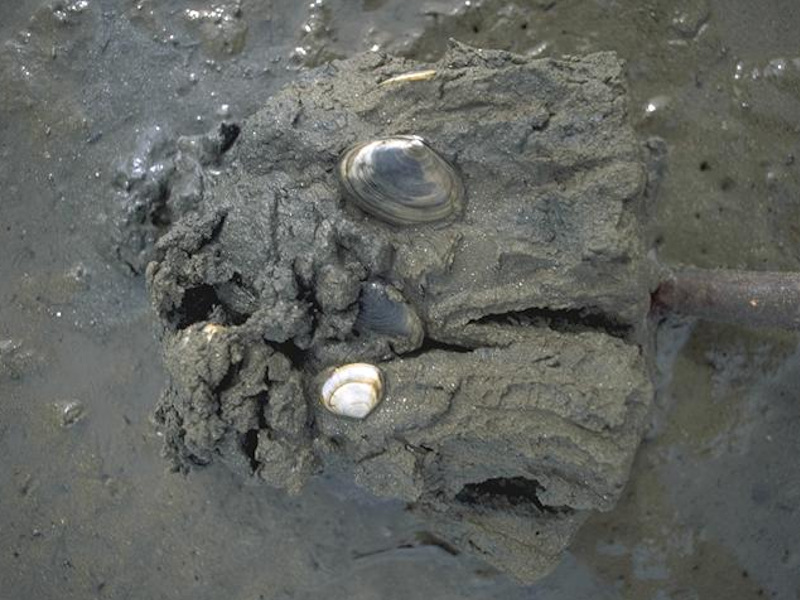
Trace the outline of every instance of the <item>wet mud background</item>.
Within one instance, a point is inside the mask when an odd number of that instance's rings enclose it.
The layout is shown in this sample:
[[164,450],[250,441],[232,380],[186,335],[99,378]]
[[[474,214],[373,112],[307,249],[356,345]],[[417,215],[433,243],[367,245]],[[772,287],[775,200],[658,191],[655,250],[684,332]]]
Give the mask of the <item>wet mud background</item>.
[[[653,1],[404,2],[400,0],[212,3],[95,1],[13,3],[3,0],[0,16],[0,453],[0,598],[319,598],[735,598],[800,598],[799,352],[797,335],[708,324],[664,324],[659,333],[656,407],[618,508],[588,519],[559,568],[538,583],[524,588],[480,562],[439,544],[401,502],[378,500],[335,475],[314,481],[295,498],[245,480],[217,464],[184,476],[167,473],[152,413],[166,380],[137,254],[120,254],[119,225],[120,173],[131,173],[154,145],[168,165],[176,139],[213,130],[221,120],[243,120],[309,67],[371,49],[436,61],[451,37],[476,45],[545,57],[613,50],[628,62],[631,121],[640,137],[665,154],[652,221],[653,250],[664,263],[780,270],[800,270],[800,193],[796,160],[800,114],[800,53],[796,41],[800,12],[792,2]],[[190,198],[203,182],[184,179],[181,197]]]

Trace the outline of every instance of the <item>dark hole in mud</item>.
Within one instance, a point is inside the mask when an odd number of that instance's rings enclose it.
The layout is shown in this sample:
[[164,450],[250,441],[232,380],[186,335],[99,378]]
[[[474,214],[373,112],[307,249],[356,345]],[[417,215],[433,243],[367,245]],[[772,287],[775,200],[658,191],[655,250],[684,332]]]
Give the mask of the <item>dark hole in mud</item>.
[[268,396],[266,392],[260,392],[255,398],[257,408],[257,412],[258,424],[259,429],[268,429],[269,427],[265,414],[265,409],[267,405],[268,401]]
[[161,230],[165,230],[170,227],[173,221],[172,214],[167,204],[168,197],[168,193],[165,192],[161,200],[155,203],[151,209],[149,215],[149,219],[150,223]]
[[729,191],[735,187],[736,187],[736,182],[731,176],[726,176],[721,179],[719,186],[721,191]]
[[220,142],[220,153],[225,153],[230,149],[237,139],[240,133],[241,129],[237,124],[231,123],[222,123],[219,128]]
[[[225,375],[213,389],[215,395],[218,396],[224,391],[230,389],[236,381],[241,368],[241,363],[237,362],[231,362]],[[222,406],[218,401],[216,412],[218,416],[222,417]]]
[[571,514],[572,508],[565,506],[549,506],[542,503],[538,495],[544,489],[538,481],[522,477],[515,477],[511,478],[493,478],[478,483],[466,484],[456,496],[456,500],[467,505],[478,505],[482,507],[502,509],[511,507],[516,509],[531,510],[541,513],[552,514]]
[[212,285],[203,284],[198,286],[190,288],[185,291],[182,304],[176,312],[178,329],[183,329],[194,323],[205,320],[211,315],[215,308],[220,305],[220,301]]
[[258,443],[258,430],[254,429],[251,429],[241,436],[241,449],[245,455],[249,460],[250,466],[254,473],[258,468],[259,464],[255,457],[255,455]]
[[226,306],[224,311],[227,318],[227,322],[232,325],[241,325],[245,323],[248,319],[248,315],[234,311]]
[[271,344],[274,348],[288,358],[293,367],[298,370],[304,370],[307,359],[307,351],[303,350],[290,340],[286,342]]
[[630,335],[633,329],[631,325],[622,322],[612,316],[593,308],[563,309],[554,309],[534,307],[518,311],[487,315],[471,322],[480,325],[493,324],[507,326],[543,326],[562,333],[577,333],[587,331],[600,331],[617,338],[624,339]]
[[312,326],[315,330],[317,326],[318,315],[323,312],[322,308],[317,301],[314,287],[302,279],[299,274],[295,273],[294,279],[297,286],[298,292],[296,299],[308,304],[310,308],[309,314],[310,314],[312,321]]
[[169,206],[170,190],[168,186],[163,183],[149,187],[137,182],[126,181],[116,184],[127,193],[125,197],[126,201],[120,208],[123,214],[124,225],[133,227],[147,225],[155,227],[162,233],[171,226],[174,219]]
[[221,313],[219,317],[224,324],[237,325],[243,325],[251,315],[252,311],[248,312],[244,312],[234,309],[232,305],[244,306],[244,308],[248,308],[248,304],[252,305],[256,302],[257,294],[243,279],[240,273],[237,272],[232,275],[230,279],[226,282],[214,285],[215,291],[218,297],[219,305],[217,310]]

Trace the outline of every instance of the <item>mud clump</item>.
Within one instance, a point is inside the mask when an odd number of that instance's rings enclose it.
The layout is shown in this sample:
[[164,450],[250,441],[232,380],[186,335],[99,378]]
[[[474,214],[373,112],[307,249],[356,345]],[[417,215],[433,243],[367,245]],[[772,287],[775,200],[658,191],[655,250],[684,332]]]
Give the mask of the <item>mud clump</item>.
[[154,258],[153,249],[156,241],[181,217],[194,211],[201,202],[208,178],[209,168],[218,165],[223,154],[231,147],[241,131],[237,124],[223,122],[206,134],[193,136],[174,136],[167,130],[156,125],[141,132],[131,155],[117,165],[114,181],[115,193],[112,248],[113,255],[134,274],[142,274],[148,262]]
[[[650,284],[642,232],[645,175],[640,148],[626,121],[626,93],[620,61],[610,53],[558,60],[533,60],[503,52],[479,50],[456,44],[439,63],[424,66],[373,52],[319,68],[268,100],[263,110],[244,122],[228,168],[205,192],[196,209],[161,237],[146,273],[152,301],[160,319],[170,384],[156,408],[169,456],[180,469],[220,459],[238,470],[293,492],[311,477],[325,468],[346,469],[360,485],[378,495],[403,499],[453,548],[478,555],[524,582],[534,581],[554,567],[578,527],[592,511],[612,508],[624,486],[651,399],[647,316]],[[341,152],[357,142],[398,134],[421,135],[460,172],[467,193],[460,212],[442,223],[403,227],[385,224],[343,200],[335,170]],[[352,362],[379,363],[388,385],[383,402],[362,422],[329,414],[320,403],[315,381],[324,368]],[[437,70],[433,79],[380,84],[394,76],[422,68]],[[388,327],[373,315],[385,306],[387,315],[402,315],[404,326]]]

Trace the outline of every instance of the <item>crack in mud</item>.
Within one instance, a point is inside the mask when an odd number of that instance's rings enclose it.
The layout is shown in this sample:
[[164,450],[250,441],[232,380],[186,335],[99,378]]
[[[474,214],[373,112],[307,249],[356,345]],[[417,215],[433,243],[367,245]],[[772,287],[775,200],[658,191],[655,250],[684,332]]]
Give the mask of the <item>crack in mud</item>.
[[536,480],[523,477],[513,477],[511,478],[493,478],[477,483],[466,484],[456,495],[456,500],[467,505],[498,510],[514,509],[549,515],[571,515],[575,510],[568,506],[552,506],[544,504],[538,495],[546,489]]
[[589,331],[598,331],[619,339],[627,339],[633,331],[633,326],[621,320],[594,307],[588,307],[564,309],[556,309],[544,307],[533,307],[515,311],[494,314],[489,314],[469,322],[469,324],[484,325],[545,327],[561,333],[579,333]]

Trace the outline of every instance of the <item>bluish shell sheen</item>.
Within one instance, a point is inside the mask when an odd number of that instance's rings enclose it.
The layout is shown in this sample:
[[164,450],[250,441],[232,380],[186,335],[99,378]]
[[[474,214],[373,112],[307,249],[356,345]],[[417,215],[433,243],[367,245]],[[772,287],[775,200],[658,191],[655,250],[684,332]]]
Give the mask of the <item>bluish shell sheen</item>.
[[381,220],[397,225],[411,225],[439,221],[452,215],[461,205],[464,194],[464,188],[459,175],[453,167],[421,138],[417,136],[395,136],[355,145],[344,154],[339,164],[338,174],[345,197],[367,213]]

